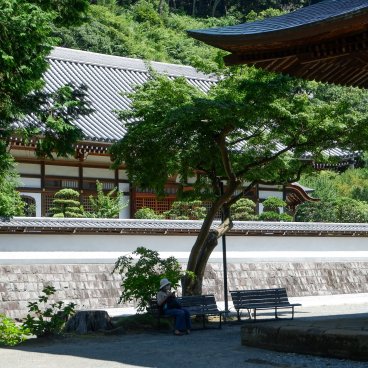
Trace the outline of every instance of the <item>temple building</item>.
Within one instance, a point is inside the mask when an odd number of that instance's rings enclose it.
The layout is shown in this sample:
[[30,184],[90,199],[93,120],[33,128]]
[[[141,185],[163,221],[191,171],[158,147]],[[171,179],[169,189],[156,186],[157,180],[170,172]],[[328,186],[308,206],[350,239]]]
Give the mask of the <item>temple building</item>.
[[249,22],[233,26],[222,27],[188,31],[189,35],[210,45],[231,52],[224,58],[227,65],[248,64],[270,71],[278,72],[305,79],[331,83],[341,85],[368,88],[368,0],[326,0],[316,4],[302,8],[290,13],[253,22]]
[[[153,191],[134,187],[129,182],[124,166],[114,171],[110,168],[111,160],[108,151],[110,146],[124,135],[125,131],[114,111],[129,108],[129,99],[121,92],[131,92],[135,86],[144,83],[149,76],[149,67],[172,78],[183,76],[194,86],[206,91],[217,82],[217,77],[203,74],[188,66],[152,62],[148,65],[141,60],[56,47],[48,58],[50,66],[45,76],[47,90],[54,90],[70,81],[76,85],[85,84],[88,88],[88,98],[94,111],[92,114],[80,117],[76,123],[82,129],[85,139],[77,143],[74,157],[47,159],[37,158],[35,154],[35,141],[25,143],[21,138],[13,137],[10,143],[10,152],[15,158],[21,182],[19,190],[23,198],[35,210],[27,215],[39,217],[50,216],[50,209],[54,195],[59,189],[70,188],[77,190],[81,195],[81,202],[86,210],[90,210],[87,197],[96,193],[96,179],[101,182],[104,190],[110,190],[116,187],[122,192],[129,205],[120,212],[120,218],[133,218],[136,211],[141,208],[148,207],[160,212],[168,210],[175,199],[179,185],[173,177],[166,183],[166,198],[158,200]],[[273,196],[283,199],[288,203],[289,210],[292,214],[297,205],[305,201],[313,200],[309,195],[310,190],[295,183],[285,186],[255,186],[249,196],[257,205],[257,212],[262,212],[262,201],[268,197]],[[342,162],[348,165],[351,161],[349,154],[339,152]]]

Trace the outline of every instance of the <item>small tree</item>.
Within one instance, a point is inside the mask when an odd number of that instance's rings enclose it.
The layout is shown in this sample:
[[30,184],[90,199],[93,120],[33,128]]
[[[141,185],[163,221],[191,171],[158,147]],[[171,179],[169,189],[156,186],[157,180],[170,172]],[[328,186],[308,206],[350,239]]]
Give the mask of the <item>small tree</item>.
[[231,213],[233,220],[248,221],[254,220],[258,217],[255,214],[255,208],[256,204],[251,200],[247,198],[243,198],[239,200],[236,203],[231,206]]
[[[138,247],[131,255],[119,257],[112,272],[118,272],[122,277],[122,292],[118,303],[129,302],[134,300],[138,300],[138,311],[143,311],[148,305],[150,299],[155,296],[158,290],[161,278],[168,278],[171,282],[174,288],[178,287],[181,278],[183,274],[180,264],[173,256],[166,259],[161,259],[158,252],[142,247]],[[138,256],[138,260],[134,259]]]
[[103,185],[97,179],[96,183],[97,191],[97,196],[89,196],[89,202],[91,206],[92,210],[91,212],[85,212],[83,216],[90,218],[115,218],[119,217],[120,211],[128,205],[128,202],[123,200],[123,195],[116,187],[112,190],[105,194],[103,190]]
[[32,302],[28,303],[29,312],[23,324],[23,328],[27,329],[33,334],[39,337],[54,335],[61,333],[65,324],[69,317],[75,313],[76,304],[72,303],[65,304],[64,302],[60,301],[48,304],[50,296],[56,293],[56,289],[52,286],[46,286],[42,291],[42,293],[39,297],[37,302]]
[[76,190],[66,188],[59,191],[54,195],[53,205],[50,209],[54,217],[61,217],[59,218],[68,217],[77,218],[83,217],[83,212],[84,214],[83,208],[79,201],[79,194]]
[[206,207],[203,206],[201,200],[196,200],[192,201],[174,201],[170,210],[163,213],[166,218],[176,220],[201,220],[205,218],[207,211]]
[[268,221],[292,221],[293,217],[285,213],[280,213],[279,207],[280,208],[284,207],[288,204],[286,202],[279,198],[273,197],[269,197],[263,202],[264,210],[259,216],[260,221],[261,220]]

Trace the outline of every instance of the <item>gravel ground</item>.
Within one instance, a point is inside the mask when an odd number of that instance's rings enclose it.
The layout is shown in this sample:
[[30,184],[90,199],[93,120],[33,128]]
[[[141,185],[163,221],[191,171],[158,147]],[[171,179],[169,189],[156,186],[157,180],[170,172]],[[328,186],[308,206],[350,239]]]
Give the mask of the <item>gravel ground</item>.
[[[48,340],[36,339],[18,347],[0,349],[0,368],[102,368],[147,367],[170,368],[174,366],[182,368],[208,368],[209,364],[213,368],[236,368],[241,367],[270,368],[274,367],[287,368],[300,368],[305,367],[322,368],[326,367],[341,368],[368,368],[368,362],[361,362],[326,358],[288,353],[281,353],[242,346],[240,342],[240,324],[225,324],[221,330],[217,329],[193,331],[190,335],[180,336],[174,336],[169,333],[153,333],[131,334],[116,336],[95,336],[89,335],[78,337]],[[343,315],[347,313],[354,319],[354,313],[362,315],[368,310],[367,304],[357,306],[348,306],[303,308],[303,314],[295,318],[326,316],[324,317]]]

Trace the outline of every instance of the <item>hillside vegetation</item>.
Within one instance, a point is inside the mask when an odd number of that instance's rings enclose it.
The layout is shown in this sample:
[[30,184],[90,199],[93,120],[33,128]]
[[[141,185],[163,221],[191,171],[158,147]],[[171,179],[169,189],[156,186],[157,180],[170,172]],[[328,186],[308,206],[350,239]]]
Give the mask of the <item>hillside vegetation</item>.
[[55,33],[60,39],[59,46],[107,54],[138,58],[154,61],[191,65],[205,72],[215,72],[223,69],[223,57],[227,52],[206,45],[187,36],[187,30],[231,25],[279,14],[310,3],[304,0],[294,1],[276,1],[272,0],[227,2],[215,0],[211,1],[195,1],[191,2],[181,1],[151,1],[147,0],[131,1],[125,1],[99,0],[96,5],[91,5],[87,22],[80,26],[55,28]]

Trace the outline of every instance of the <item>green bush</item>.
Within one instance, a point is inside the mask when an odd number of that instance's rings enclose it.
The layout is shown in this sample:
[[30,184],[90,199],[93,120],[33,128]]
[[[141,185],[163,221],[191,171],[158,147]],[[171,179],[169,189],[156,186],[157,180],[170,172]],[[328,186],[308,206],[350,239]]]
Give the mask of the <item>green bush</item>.
[[205,218],[207,211],[206,207],[203,206],[201,200],[195,200],[191,201],[174,201],[170,210],[163,213],[167,219],[178,220],[200,220]]
[[156,213],[153,209],[149,208],[142,208],[138,210],[137,210],[134,216],[137,219],[163,219],[164,217],[165,216]]
[[255,214],[255,208],[256,204],[251,200],[246,198],[241,198],[241,199],[231,206],[231,215],[233,220],[247,221],[251,221],[256,219],[257,217]]
[[31,335],[29,329],[21,325],[17,325],[11,318],[9,318],[2,314],[0,314],[0,345],[14,346],[22,342],[27,339],[27,337]]
[[76,304],[73,303],[65,304],[61,301],[55,302],[47,305],[50,296],[56,293],[56,289],[51,286],[47,286],[42,291],[43,295],[38,298],[38,302],[31,302],[28,304],[29,312],[23,325],[23,327],[28,329],[32,334],[41,337],[60,334],[62,331],[65,324],[69,317],[75,313],[75,308]]
[[96,182],[97,194],[96,196],[89,195],[89,204],[92,210],[91,212],[84,212],[84,217],[91,218],[118,218],[120,211],[129,204],[123,200],[123,194],[116,187],[112,190],[105,194],[103,188],[103,184],[97,180]]
[[125,256],[119,257],[112,272],[118,272],[122,277],[122,290],[119,303],[123,302],[138,301],[137,307],[138,311],[143,311],[148,305],[151,298],[155,296],[159,288],[161,278],[167,278],[171,281],[173,288],[178,288],[183,272],[179,263],[173,256],[166,259],[161,259],[158,252],[142,247],[138,247],[136,251],[132,252],[132,256]]
[[62,218],[67,217],[74,218],[83,217],[84,210],[79,200],[79,196],[80,196],[79,192],[68,188],[64,188],[66,189],[62,189],[55,193],[52,206],[50,209],[54,217]]

